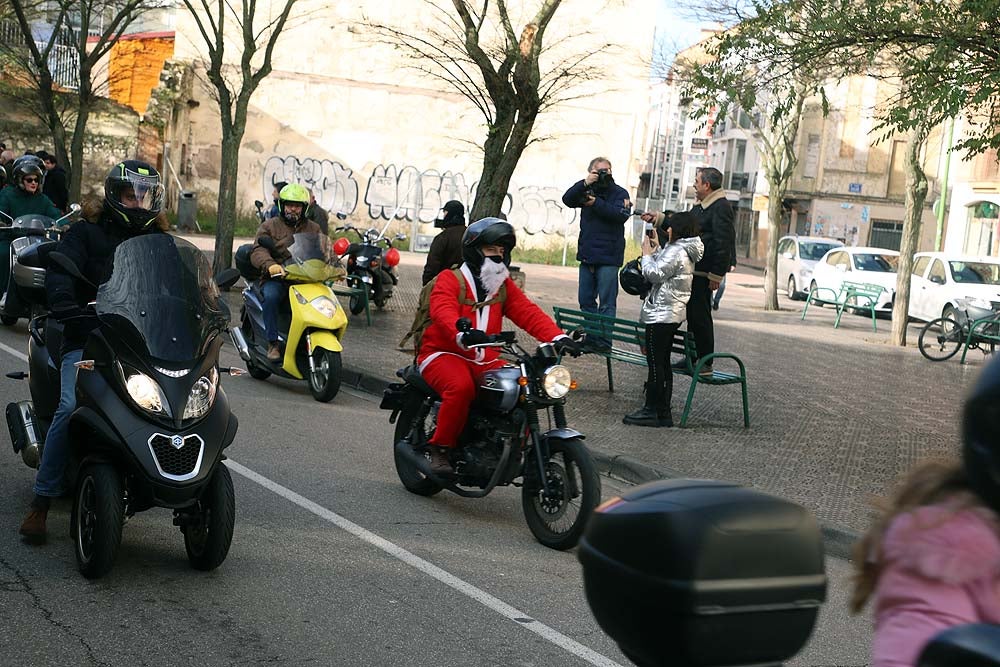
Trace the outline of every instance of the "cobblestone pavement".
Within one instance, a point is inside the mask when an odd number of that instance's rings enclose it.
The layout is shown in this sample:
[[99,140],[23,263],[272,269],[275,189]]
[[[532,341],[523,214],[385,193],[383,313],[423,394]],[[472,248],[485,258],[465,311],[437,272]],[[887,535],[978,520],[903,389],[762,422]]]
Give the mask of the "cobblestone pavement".
[[[879,320],[876,334],[864,317],[845,315],[839,329],[833,329],[834,309],[810,307],[806,321],[800,321],[802,302],[792,302],[780,295],[781,312],[763,311],[762,274],[751,269],[738,269],[730,278],[720,311],[716,312],[716,351],[735,353],[746,363],[752,428],[743,429],[738,386],[698,386],[687,428],[649,429],[622,425],[621,416],[641,404],[645,369],[613,361],[616,391],[608,393],[605,360],[595,356],[566,361],[582,387],[569,398],[568,413],[571,425],[587,434],[587,443],[603,461],[623,458],[627,478],[644,465],[665,474],[726,479],[794,500],[812,509],[828,529],[848,536],[867,527],[871,496],[884,493],[895,478],[923,457],[957,452],[958,420],[962,398],[984,364],[982,354],[972,351],[968,365],[960,366],[957,359],[936,363],[925,360],[915,347],[919,324],[909,326],[910,348],[888,346],[889,320]],[[353,317],[344,341],[344,368],[362,375],[371,390],[395,379],[394,370],[409,363],[410,356],[396,348],[416,309],[423,255],[402,252],[400,285],[384,311],[372,311],[373,326],[367,327],[363,316]],[[527,294],[549,312],[555,304],[576,308],[576,268],[524,265]],[[690,383],[687,378],[675,376],[673,407],[678,418]],[[638,298],[619,294],[618,316],[635,317],[638,313]]]

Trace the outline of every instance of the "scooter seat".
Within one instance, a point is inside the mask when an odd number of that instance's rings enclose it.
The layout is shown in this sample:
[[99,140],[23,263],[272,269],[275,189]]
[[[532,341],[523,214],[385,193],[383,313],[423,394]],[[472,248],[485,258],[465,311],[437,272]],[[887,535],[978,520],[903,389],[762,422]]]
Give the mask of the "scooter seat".
[[397,376],[401,378],[405,382],[428,396],[438,398],[437,392],[422,378],[418,365],[414,364],[397,371]]

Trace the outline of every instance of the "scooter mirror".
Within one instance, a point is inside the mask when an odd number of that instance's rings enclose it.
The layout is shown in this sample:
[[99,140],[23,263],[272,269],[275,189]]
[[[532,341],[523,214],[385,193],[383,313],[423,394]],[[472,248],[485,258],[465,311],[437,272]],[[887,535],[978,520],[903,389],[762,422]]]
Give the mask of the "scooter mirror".
[[254,200],[254,205],[258,210],[262,209],[263,205],[263,202],[259,200]]
[[96,288],[97,287],[83,275],[75,263],[68,257],[61,252],[53,251],[48,254],[48,261],[58,266],[71,276],[80,280]]
[[347,219],[348,215],[347,213],[340,211],[339,211],[335,214],[338,220],[343,220]]
[[917,663],[917,667],[991,667],[1000,665],[1000,626],[984,624],[971,624],[953,627],[941,632],[930,641],[921,653]]
[[81,208],[80,204],[73,202],[75,203],[70,204],[69,208],[72,213],[76,213],[80,211],[82,209]]
[[394,237],[398,240],[404,240],[408,237],[403,233],[399,233]]
[[214,280],[219,288],[225,290],[233,286],[240,277],[240,271],[234,268],[229,268],[219,273]]

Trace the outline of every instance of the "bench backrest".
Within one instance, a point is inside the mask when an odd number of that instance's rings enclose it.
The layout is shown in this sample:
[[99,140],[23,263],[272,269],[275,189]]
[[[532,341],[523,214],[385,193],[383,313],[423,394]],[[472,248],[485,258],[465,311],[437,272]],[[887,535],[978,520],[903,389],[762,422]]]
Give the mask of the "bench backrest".
[[884,286],[879,285],[849,281],[842,282],[842,293],[849,295],[870,297],[876,299],[882,295],[886,290]]
[[[645,325],[637,322],[558,307],[554,307],[555,320],[558,326],[568,331],[576,329],[592,335],[613,341],[641,346],[645,346]],[[682,355],[687,362],[689,371],[693,372],[692,360],[697,358],[696,349],[693,336],[688,331],[678,330],[674,334],[671,344],[671,354]]]

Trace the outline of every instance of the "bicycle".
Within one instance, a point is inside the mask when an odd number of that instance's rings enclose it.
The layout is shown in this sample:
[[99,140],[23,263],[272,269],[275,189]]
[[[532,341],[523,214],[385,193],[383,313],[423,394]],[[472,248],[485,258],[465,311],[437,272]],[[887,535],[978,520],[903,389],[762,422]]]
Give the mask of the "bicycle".
[[967,349],[979,349],[985,355],[993,354],[996,346],[1000,341],[1000,311],[989,316],[977,319],[972,318],[967,309],[963,311],[965,316],[961,323],[955,317],[941,317],[928,322],[922,329],[918,338],[918,346],[922,355],[930,361],[943,361],[952,357],[965,345]]

